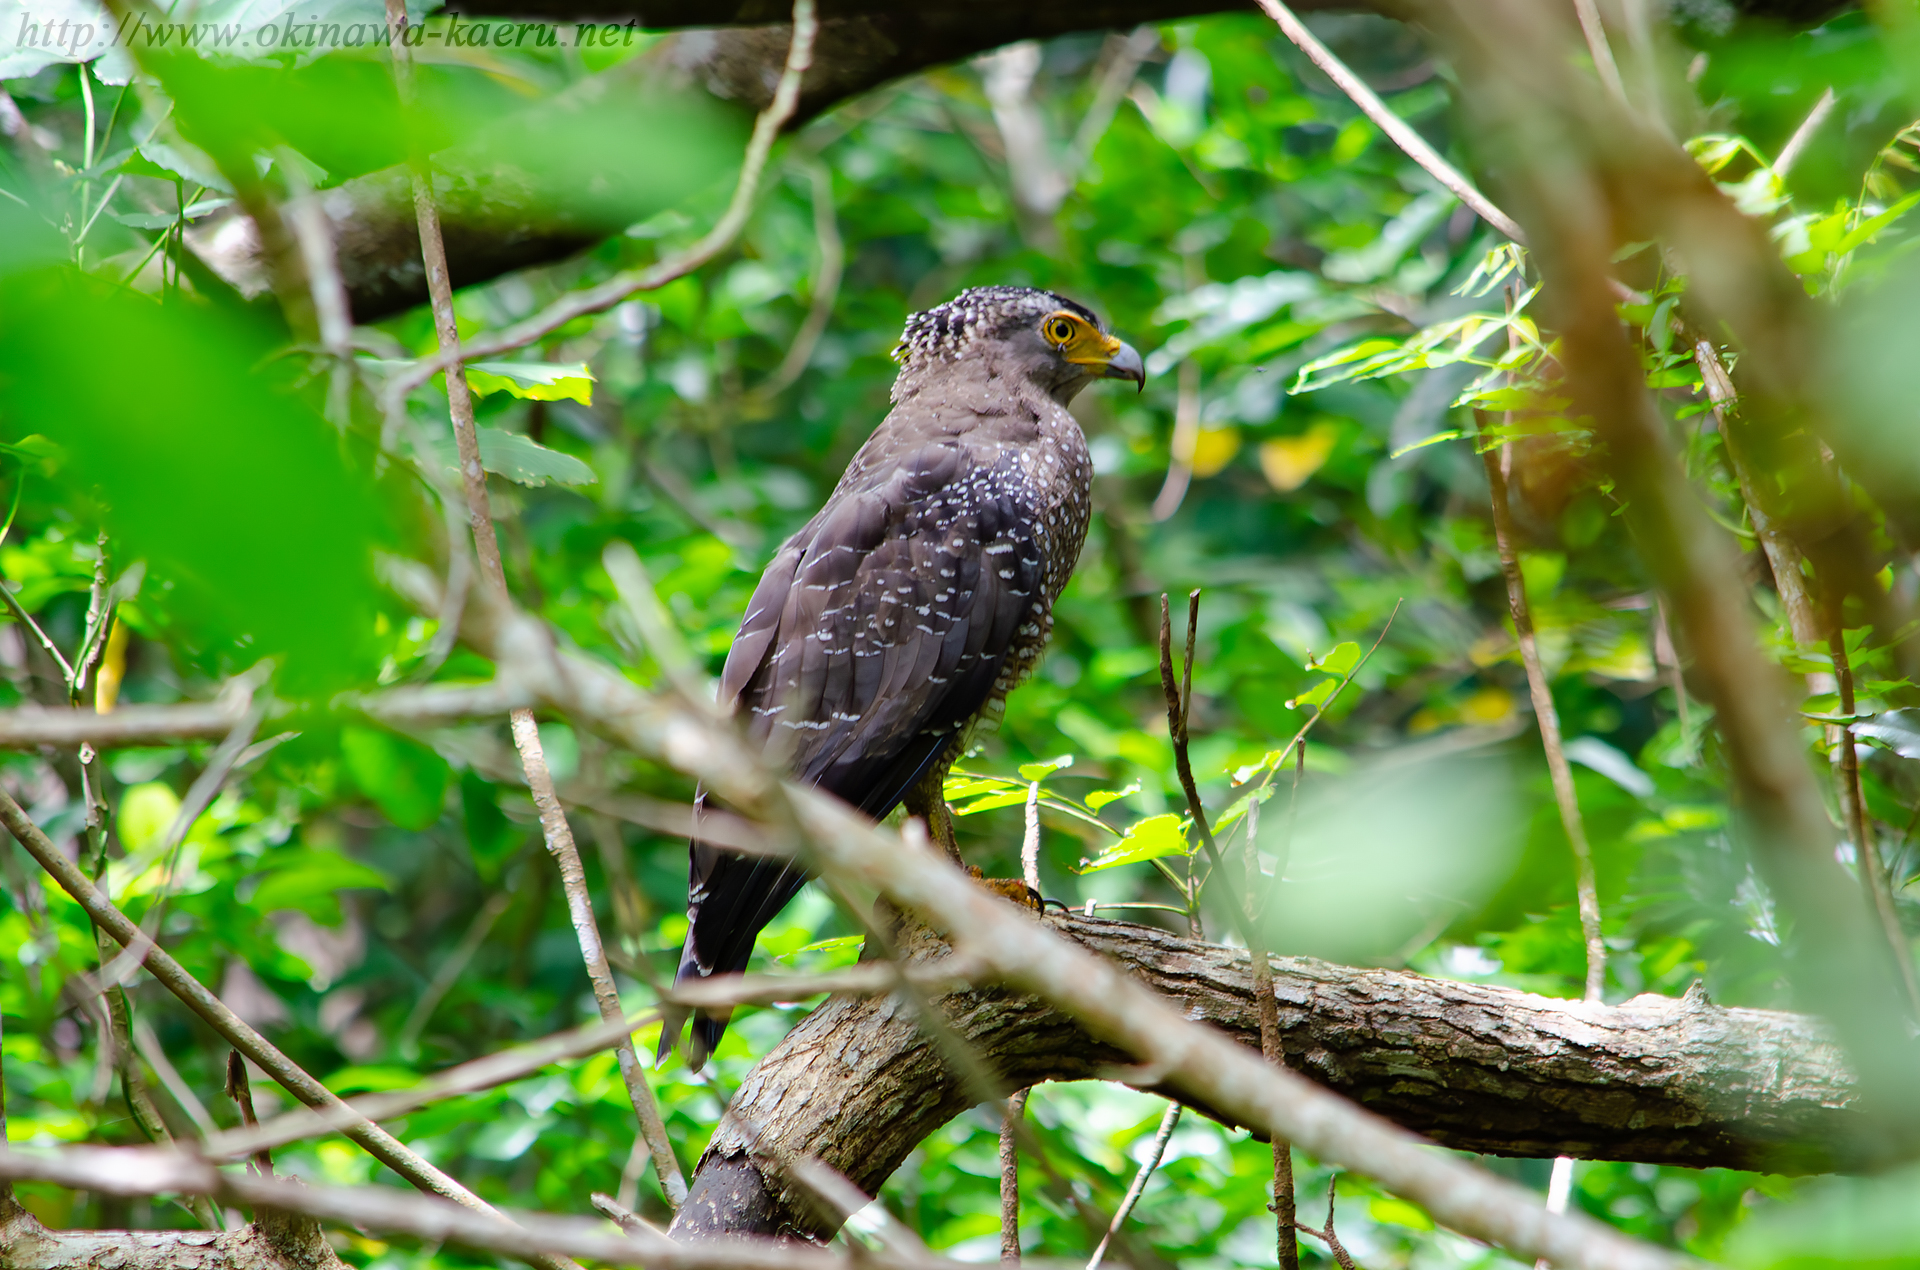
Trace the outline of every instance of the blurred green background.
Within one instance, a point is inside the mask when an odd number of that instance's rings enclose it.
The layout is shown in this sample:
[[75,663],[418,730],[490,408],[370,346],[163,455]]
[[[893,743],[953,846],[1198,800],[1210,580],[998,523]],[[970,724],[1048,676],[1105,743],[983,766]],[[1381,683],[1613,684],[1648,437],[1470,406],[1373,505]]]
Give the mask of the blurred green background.
[[[716,673],[762,564],[818,505],[885,407],[903,317],[972,284],[1033,283],[1086,302],[1150,359],[1143,395],[1096,388],[1076,403],[1097,463],[1096,518],[1046,659],[966,770],[1044,786],[1106,824],[1045,812],[1043,890],[1182,929],[1183,850],[1082,873],[1130,827],[1181,809],[1153,650],[1160,592],[1201,588],[1193,762],[1212,811],[1306,719],[1320,657],[1386,637],[1312,737],[1275,948],[1577,998],[1585,969],[1571,870],[1511,629],[1481,468],[1454,403],[1484,368],[1465,360],[1290,392],[1303,365],[1372,339],[1380,350],[1501,299],[1456,293],[1498,240],[1407,161],[1262,18],[1227,16],[1162,26],[1055,215],[1020,215],[981,64],[924,73],[827,114],[784,143],[743,240],[714,263],[508,359],[562,368],[474,376],[513,593],[591,655],[655,682],[599,560],[610,541],[631,542],[696,651]],[[401,737],[327,708],[338,692],[491,673],[380,583],[383,556],[443,559],[446,528],[432,488],[450,475],[444,397],[423,389],[389,455],[365,400],[344,415],[270,303],[230,292],[181,245],[224,215],[223,158],[327,188],[395,159],[414,134],[548,172],[592,160],[632,177],[605,205],[658,209],[574,260],[459,293],[463,330],[499,328],[566,292],[692,241],[725,204],[738,123],[668,99],[634,119],[562,114],[553,100],[645,46],[604,53],[522,48],[447,55],[423,71],[426,106],[403,120],[375,61],[344,55],[233,66],[187,63],[128,90],[58,62],[7,83],[47,161],[11,149],[0,170],[0,434],[17,515],[0,551],[0,576],[63,651],[79,645],[95,572],[116,585],[127,641],[122,702],[177,702],[265,661],[291,737],[248,760],[183,842],[162,936],[175,955],[339,1093],[366,1091],[595,1017],[588,985],[503,723]],[[1556,419],[1513,443],[1523,564],[1598,870],[1611,1001],[1703,983],[1717,1004],[1786,1008],[1788,926],[1727,831],[1726,776],[1707,707],[1685,697],[1648,583],[1578,426]],[[1907,95],[1871,25],[1850,14],[1807,32],[1743,21],[1680,26],[1701,132],[1749,140],[1717,177],[1755,197],[1811,292],[1836,301],[1852,286],[1894,377],[1911,305],[1883,275],[1915,241],[1897,214],[1838,250],[1821,246],[1903,202],[1913,176]],[[1744,1266],[1920,1265],[1912,1179],[1798,1181],[1720,1171],[1579,1163],[1573,1202],[1623,1231]],[[393,1131],[492,1201],[574,1212],[598,1189],[664,1216],[610,1053],[400,1119]],[[16,1142],[138,1139],[66,984],[96,961],[87,924],[9,843],[0,924],[9,1136]],[[1163,1256],[1197,1268],[1271,1264],[1267,1147],[1189,1116],[1134,1218]],[[684,934],[685,842],[582,814],[575,822],[630,1006],[670,971]],[[976,1109],[927,1140],[881,1197],[936,1248],[987,1261],[998,1255],[997,1115]],[[1163,1104],[1114,1085],[1040,1088],[1030,1109],[1056,1168],[1110,1209],[1148,1147]],[[161,837],[212,744],[111,753],[112,891],[138,917],[162,888]],[[1403,27],[1376,17],[1319,17],[1314,26],[1428,136],[1466,162],[1445,71]],[[1342,1179],[1339,1234],[1369,1270],[1504,1262],[1358,1178]],[[672,1060],[655,1078],[683,1164],[692,1166],[727,1093],[805,1008],[743,1010],[704,1080]],[[1670,288],[1643,314],[1645,360],[1702,489],[1736,530],[1744,513],[1694,378],[1670,346]],[[1123,39],[1090,34],[1046,43],[1026,101],[1064,154]],[[1868,802],[1909,924],[1918,748],[1888,742],[1865,758]],[[560,784],[688,798],[690,782],[553,721],[541,733]],[[811,888],[761,938],[756,970],[850,963],[852,924]],[[216,1122],[224,1052],[149,982],[133,1007]],[[84,817],[71,759],[11,754],[0,776],[56,839],[73,839]],[[961,804],[961,846],[990,876],[1017,873],[1022,808],[981,783]],[[189,1225],[183,1209],[26,1186],[27,1203],[53,1225]],[[68,688],[31,636],[0,626],[0,704],[66,701]],[[371,1159],[334,1139],[278,1153],[282,1167],[335,1182],[379,1179]],[[347,1235],[341,1255],[363,1268],[469,1264],[469,1254]],[[1023,1239],[1037,1253],[1084,1256],[1084,1231],[1034,1186]],[[435,345],[421,309],[378,324],[368,374]],[[1829,85],[1841,104],[1784,183],[1763,167]],[[1914,688],[1863,652],[1863,711],[1912,705]],[[1301,1216],[1320,1222],[1327,1170],[1300,1160]],[[1210,937],[1225,938],[1234,888],[1216,880],[1202,908]],[[1544,1190],[1549,1161],[1487,1160],[1489,1167]],[[780,370],[815,305],[826,320],[792,374]],[[1796,673],[1821,668],[1779,628],[1772,649]],[[1167,488],[1179,417],[1191,484]],[[473,952],[437,1000],[421,1001],[465,943]],[[1896,555],[1889,584],[1909,600],[1920,578]]]

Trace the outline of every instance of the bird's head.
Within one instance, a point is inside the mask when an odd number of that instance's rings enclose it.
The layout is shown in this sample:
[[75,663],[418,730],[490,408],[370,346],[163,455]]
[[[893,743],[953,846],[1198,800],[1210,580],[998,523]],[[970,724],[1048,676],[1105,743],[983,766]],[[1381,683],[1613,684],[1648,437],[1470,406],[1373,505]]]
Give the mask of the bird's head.
[[906,373],[938,362],[985,356],[1003,367],[1010,365],[1063,404],[1096,378],[1128,379],[1143,387],[1145,374],[1142,358],[1131,346],[1106,332],[1096,315],[1084,306],[1056,294],[1034,288],[995,286],[970,288],[944,304],[910,316],[893,355]]

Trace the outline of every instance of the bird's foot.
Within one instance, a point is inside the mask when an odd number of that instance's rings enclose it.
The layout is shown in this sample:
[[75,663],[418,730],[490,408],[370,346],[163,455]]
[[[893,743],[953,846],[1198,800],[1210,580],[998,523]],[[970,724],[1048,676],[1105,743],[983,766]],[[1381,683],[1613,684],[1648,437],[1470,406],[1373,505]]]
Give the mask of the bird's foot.
[[1044,911],[1045,902],[1038,892],[1029,887],[1023,879],[1017,878],[1004,879],[987,877],[976,867],[968,866],[967,872],[983,888],[1017,905],[1037,912]]

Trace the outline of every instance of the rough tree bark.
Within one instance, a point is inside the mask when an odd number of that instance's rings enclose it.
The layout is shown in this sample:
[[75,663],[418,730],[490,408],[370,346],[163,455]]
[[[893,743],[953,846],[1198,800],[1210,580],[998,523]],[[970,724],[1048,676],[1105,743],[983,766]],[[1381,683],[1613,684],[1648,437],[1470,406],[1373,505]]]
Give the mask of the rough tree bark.
[[49,1230],[18,1204],[0,1200],[0,1270],[346,1270],[312,1218],[263,1210],[256,1221],[233,1231],[184,1230],[170,1231]]
[[[1354,969],[1299,957],[1271,959],[1288,1065],[1409,1128],[1455,1148],[1503,1155],[1605,1159],[1797,1173],[1864,1168],[1878,1161],[1843,1057],[1818,1021],[1788,1013],[1714,1007],[1698,989],[1679,999],[1646,995],[1612,1008],[1388,970]],[[830,1219],[779,1168],[781,1158],[816,1156],[872,1195],[919,1141],[977,1101],[900,997],[831,1000],[806,1018],[745,1079],[701,1162],[673,1233],[695,1237],[728,1233],[827,1235]],[[1054,929],[1113,959],[1200,1018],[1259,1048],[1258,1022],[1247,953],[1124,922],[1051,914]],[[1088,1037],[1070,1017],[1035,999],[985,988],[954,993],[938,1001],[950,1024],[1009,1088],[1047,1081],[1141,1076],[1118,1070],[1127,1058]],[[945,944],[922,930],[908,940],[915,959],[945,955]]]
[[[790,30],[777,22],[791,10],[782,0],[459,0],[450,7],[471,15],[539,17],[551,20],[632,20],[651,28],[702,26],[720,29],[681,31],[530,112],[537,128],[565,130],[572,120],[592,118],[611,128],[656,108],[663,89],[711,96],[746,116],[766,105],[783,63]],[[1013,42],[1254,7],[1229,0],[935,0],[910,5],[871,0],[824,0],[813,60],[792,127],[883,83]],[[437,154],[433,164],[451,275],[456,288],[479,283],[516,269],[558,261],[589,247],[651,212],[645,184],[617,171],[556,191],[553,179],[504,159],[497,147],[468,146]],[[371,322],[425,301],[426,292],[407,174],[394,168],[353,179],[325,192],[322,200],[356,321]],[[214,272],[251,297],[267,286],[250,222],[239,216],[209,220],[188,236],[191,248]],[[1813,21],[1837,7],[1828,0],[1736,0],[1735,9],[1797,22]],[[1294,8],[1402,14],[1405,0],[1300,0]]]

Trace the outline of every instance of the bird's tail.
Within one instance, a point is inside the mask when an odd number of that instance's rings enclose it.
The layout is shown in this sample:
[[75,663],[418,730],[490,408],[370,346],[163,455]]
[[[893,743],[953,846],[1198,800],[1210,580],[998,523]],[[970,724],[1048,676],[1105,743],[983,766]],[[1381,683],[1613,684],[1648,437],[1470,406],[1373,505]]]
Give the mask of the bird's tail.
[[[732,1007],[694,1007],[670,1004],[663,1012],[663,1023],[655,1060],[661,1063],[672,1052],[690,1019],[693,1025],[683,1055],[690,1069],[698,1071],[717,1046],[731,1018]],[[709,969],[703,968],[696,952],[694,931],[690,928],[674,981],[676,987],[688,982],[699,982],[712,974],[744,970],[746,958],[742,958],[739,966]]]
[[[736,855],[696,843],[693,884],[690,890],[689,927],[675,979],[675,986],[715,975],[743,972],[749,964],[758,932],[788,903],[807,879],[803,871],[782,861]],[[664,1015],[657,1056],[662,1061],[672,1050],[689,1018],[693,1028],[683,1055],[691,1069],[698,1070],[717,1046],[732,1016],[732,1006],[670,1007]]]

